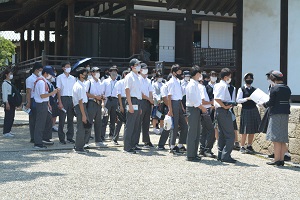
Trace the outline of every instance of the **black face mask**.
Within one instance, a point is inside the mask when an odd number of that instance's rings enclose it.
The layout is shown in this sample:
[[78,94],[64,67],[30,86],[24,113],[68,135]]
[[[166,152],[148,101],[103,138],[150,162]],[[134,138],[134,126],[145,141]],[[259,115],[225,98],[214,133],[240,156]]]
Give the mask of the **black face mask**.
[[205,80],[203,80],[203,85],[206,86],[208,85],[209,81]]
[[182,80],[182,75],[180,74],[176,74],[176,77],[180,80]]
[[253,82],[253,80],[245,80],[245,83],[251,85]]

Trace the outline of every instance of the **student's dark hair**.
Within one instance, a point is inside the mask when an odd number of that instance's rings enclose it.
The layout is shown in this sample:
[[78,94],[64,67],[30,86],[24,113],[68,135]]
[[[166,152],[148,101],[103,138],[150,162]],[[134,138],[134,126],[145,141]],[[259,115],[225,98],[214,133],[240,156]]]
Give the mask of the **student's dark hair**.
[[171,68],[171,73],[176,72],[181,69],[179,65],[178,64],[174,64]]
[[232,75],[230,74],[232,73],[231,70],[228,68],[223,68],[220,73],[220,78],[222,79],[226,76]]
[[274,82],[277,81],[284,81],[284,77],[277,77],[272,74],[270,74],[269,79]]
[[82,74],[86,72],[88,72],[88,70],[84,67],[80,67],[76,69],[76,75],[75,76],[79,78],[80,74]]
[[249,77],[252,79],[254,79],[254,78],[253,74],[246,74],[248,75],[244,77],[244,81],[245,80]]
[[124,76],[126,75],[131,72],[128,70],[124,70],[122,73],[122,78],[126,77]]
[[70,66],[71,64],[69,61],[65,61],[61,63],[61,66],[62,68],[69,64]]
[[5,80],[6,79],[6,75],[10,73],[11,71],[11,70],[7,68],[8,69],[5,69],[2,75],[2,80]]
[[198,73],[202,74],[201,73],[201,71],[199,66],[197,65],[195,65],[191,68],[190,73],[191,77],[193,77]]
[[36,70],[43,68],[42,64],[38,62],[35,62],[32,70],[32,73]]

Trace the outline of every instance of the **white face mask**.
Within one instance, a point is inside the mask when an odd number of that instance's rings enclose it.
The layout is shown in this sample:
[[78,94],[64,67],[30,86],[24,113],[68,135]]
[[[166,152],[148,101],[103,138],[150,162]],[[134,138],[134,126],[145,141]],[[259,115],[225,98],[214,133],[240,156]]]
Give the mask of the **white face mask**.
[[135,67],[135,68],[138,73],[141,69],[141,66],[139,65]]
[[116,73],[118,72],[111,72],[110,75],[112,78],[116,78],[118,74]]
[[11,73],[9,78],[10,80],[13,79],[13,75]]
[[40,71],[39,70],[38,77],[42,76],[42,71]]
[[100,77],[100,73],[96,73],[95,76],[95,78],[99,79]]
[[50,81],[51,82],[55,82],[55,78],[53,76]]
[[68,73],[70,73],[71,72],[71,68],[65,68],[65,72]]
[[217,77],[210,77],[211,82],[216,82],[217,81]]
[[162,82],[163,78],[158,78],[157,80],[158,82]]
[[189,81],[190,79],[190,77],[184,77],[185,82],[186,81]]
[[92,79],[92,75],[88,75],[87,79],[90,80],[88,79]]
[[230,77],[227,81],[226,79],[226,83],[229,84],[231,82],[231,78]]
[[57,76],[57,73],[54,73],[55,76]]
[[86,67],[87,70],[90,71],[90,67]]
[[46,78],[48,80],[50,80],[52,77],[53,76],[49,74]]
[[199,77],[199,81],[202,81],[203,80],[203,76],[202,75]]
[[148,69],[142,69],[141,73],[145,75],[148,74]]

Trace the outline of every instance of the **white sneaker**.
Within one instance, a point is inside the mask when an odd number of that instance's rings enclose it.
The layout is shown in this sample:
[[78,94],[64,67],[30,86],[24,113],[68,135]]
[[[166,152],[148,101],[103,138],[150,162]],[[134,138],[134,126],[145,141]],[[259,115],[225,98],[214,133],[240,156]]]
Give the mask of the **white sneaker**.
[[58,127],[54,126],[52,127],[52,131],[57,132],[58,132]]
[[3,137],[8,138],[13,138],[14,136],[14,135],[10,133],[7,133],[3,134]]
[[9,132],[11,135],[15,136],[15,133]]
[[160,133],[160,130],[155,128],[154,127],[153,132],[157,135],[161,134]]
[[95,143],[95,146],[100,147],[107,147],[107,144],[105,144],[102,142],[99,142]]

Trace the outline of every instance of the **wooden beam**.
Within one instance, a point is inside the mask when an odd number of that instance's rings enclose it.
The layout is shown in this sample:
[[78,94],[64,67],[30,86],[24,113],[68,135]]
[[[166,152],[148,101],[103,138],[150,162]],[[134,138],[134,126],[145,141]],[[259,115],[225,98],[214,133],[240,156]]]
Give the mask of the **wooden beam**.
[[15,5],[1,6],[0,9],[0,13],[5,13],[13,11],[16,12],[22,8],[22,6],[17,4],[13,4]]
[[284,81],[285,84],[287,84],[288,78],[288,69],[287,71],[288,63],[288,0],[281,0],[281,13],[280,32],[280,70],[283,74],[285,78]]
[[31,27],[27,29],[27,60],[31,59],[32,58],[31,54],[32,56],[31,40],[31,32],[32,28]]
[[61,40],[60,35],[61,33],[62,21],[61,17],[62,13],[62,7],[58,7],[55,11],[55,55],[60,55],[61,51],[60,53],[61,47],[60,49]]
[[242,54],[243,40],[243,0],[238,0],[237,5],[237,10],[236,17],[237,15],[236,32],[236,73],[235,75],[236,83],[235,87],[237,88],[241,87],[242,79],[242,60],[243,52]]
[[19,60],[20,62],[25,61],[25,44],[24,35],[24,31],[23,29],[20,33],[20,60]]
[[40,56],[40,50],[39,46],[40,40],[40,21],[37,21],[35,25],[34,32],[34,57],[36,57]]
[[68,43],[67,41],[68,56],[73,56],[74,52],[75,43],[74,36],[75,30],[74,32],[74,27],[75,9],[75,1],[73,0],[69,0],[67,1],[68,9]]
[[45,30],[44,28],[45,33],[44,44],[44,53],[47,55],[49,55],[49,44],[50,28],[50,22],[49,15],[45,17],[44,21],[45,25]]

